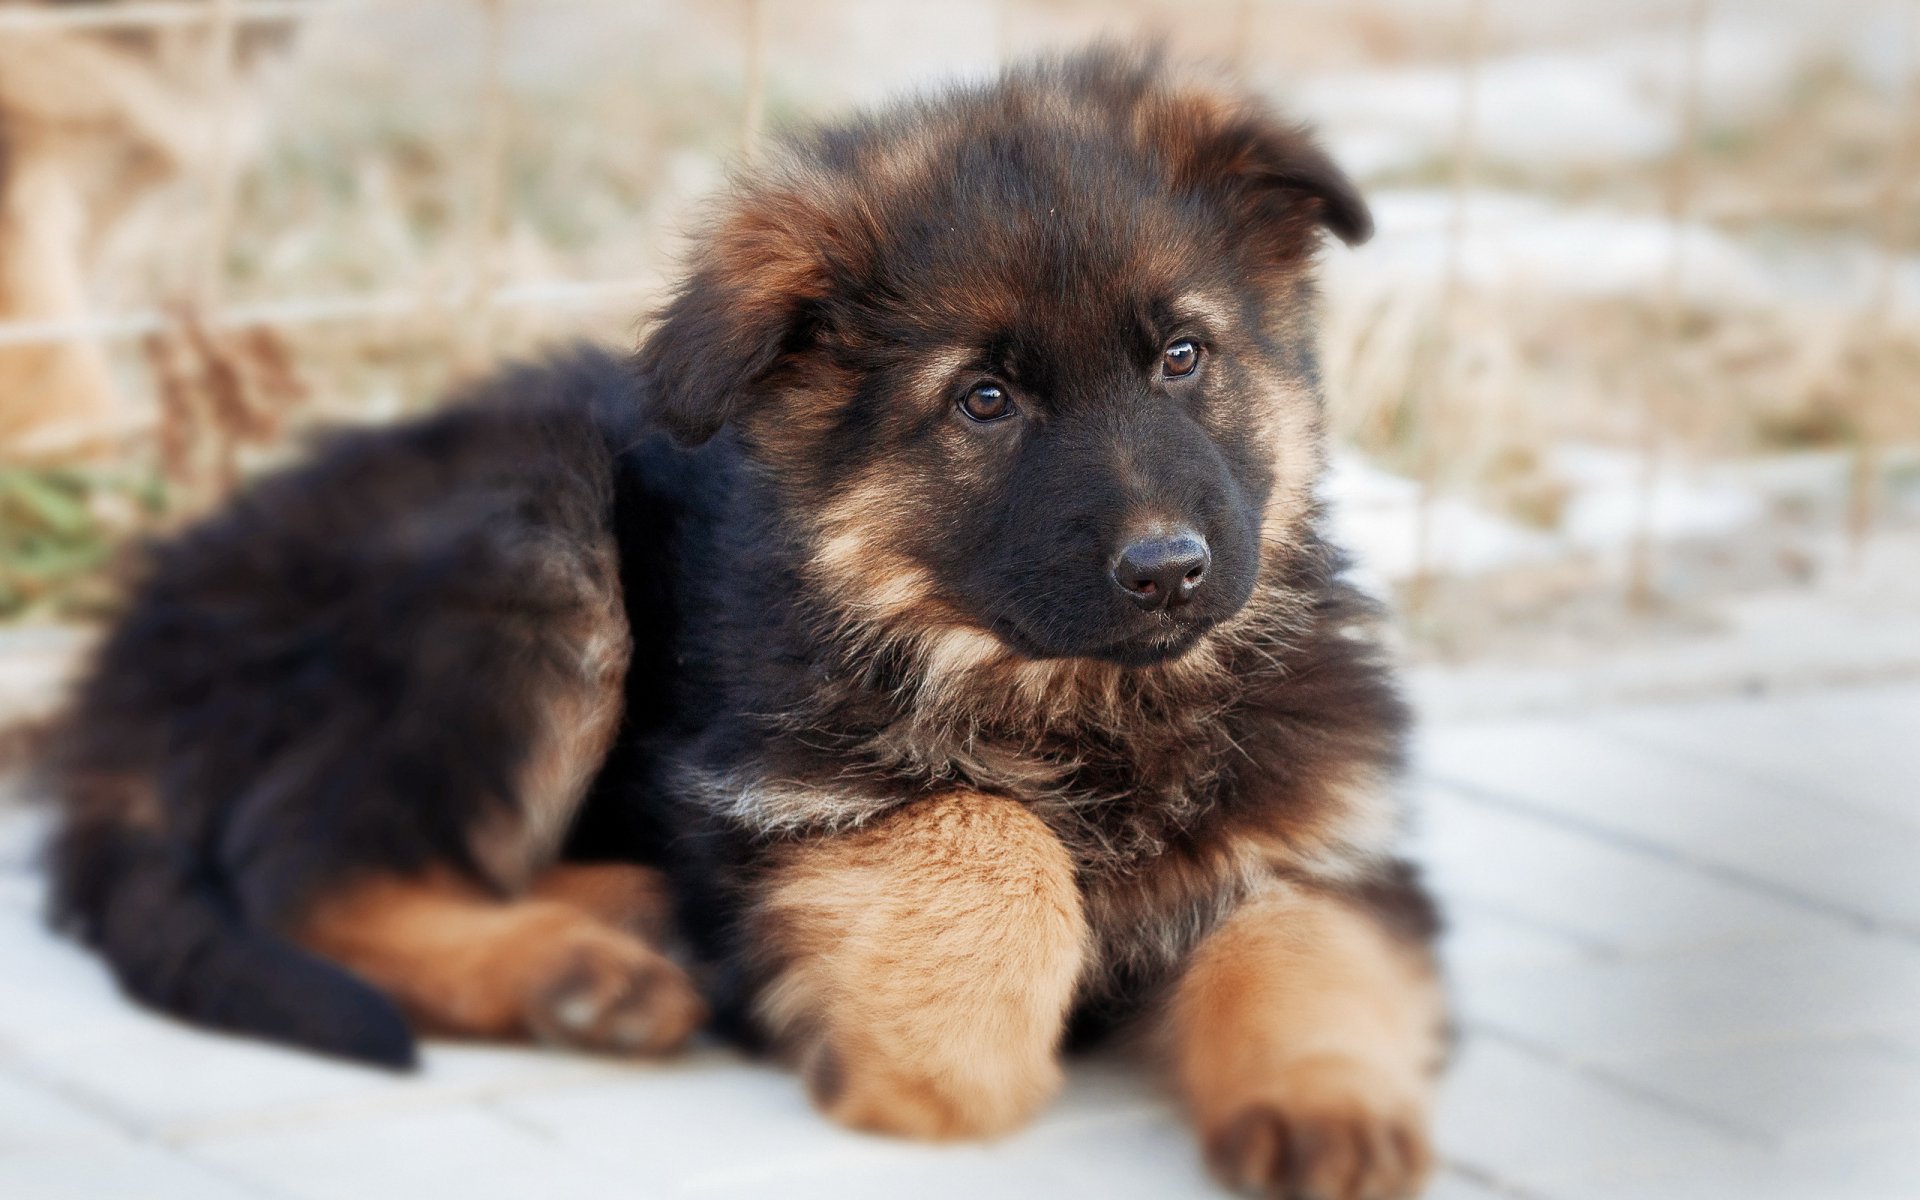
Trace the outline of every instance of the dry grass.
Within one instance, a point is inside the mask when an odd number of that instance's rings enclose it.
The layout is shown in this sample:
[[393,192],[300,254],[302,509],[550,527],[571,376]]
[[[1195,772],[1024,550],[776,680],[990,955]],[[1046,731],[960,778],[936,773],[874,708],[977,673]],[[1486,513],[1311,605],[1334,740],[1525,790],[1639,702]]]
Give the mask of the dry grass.
[[109,570],[117,547],[151,525],[161,506],[159,491],[151,475],[72,468],[0,467],[0,619],[52,619],[95,616],[109,609],[117,592]]
[[1688,305],[1674,311],[1652,298],[1594,298],[1461,292],[1443,307],[1436,293],[1413,289],[1381,302],[1330,311],[1325,363],[1336,435],[1390,469],[1468,492],[1534,526],[1554,527],[1567,490],[1544,463],[1546,449],[1569,440],[1633,449],[1649,436],[1700,459],[1857,445],[1866,437],[1881,445],[1920,442],[1920,328],[1865,320],[1848,311]]
[[[1893,227],[1887,229],[1888,189],[1902,131],[1901,102],[1844,62],[1826,56],[1803,63],[1769,103],[1733,115],[1721,112],[1702,122],[1695,145],[1688,208],[1720,228],[1753,237],[1829,234],[1877,239],[1889,231],[1901,246],[1920,246],[1920,185],[1892,198]],[[1476,185],[1537,195],[1574,205],[1600,205],[1631,211],[1663,211],[1672,200],[1673,164],[1671,157],[1592,163],[1499,158],[1481,152],[1470,167]],[[1382,171],[1370,182],[1381,187],[1448,187],[1455,171],[1450,156],[1438,154],[1423,161]],[[1908,155],[1920,149],[1920,126],[1906,130]]]

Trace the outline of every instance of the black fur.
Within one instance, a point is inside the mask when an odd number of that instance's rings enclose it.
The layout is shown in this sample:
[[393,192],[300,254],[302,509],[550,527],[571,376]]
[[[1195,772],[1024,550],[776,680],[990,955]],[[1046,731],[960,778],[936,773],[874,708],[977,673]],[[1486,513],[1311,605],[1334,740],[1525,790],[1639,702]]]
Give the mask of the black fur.
[[52,848],[55,916],[106,957],[135,997],[217,1028],[279,1036],[331,1052],[397,1065],[410,1061],[410,1043],[396,1010],[369,987],[275,937],[319,890],[368,872],[409,872],[444,864],[486,880],[470,849],[470,829],[516,801],[511,784],[534,722],[528,696],[552,649],[542,622],[563,601],[553,593],[553,549],[611,539],[613,454],[633,435],[635,403],[621,362],[583,351],[548,367],[511,372],[441,415],[392,430],[335,435],[307,465],[255,484],[216,516],[152,551],[143,582],[99,653],[51,754],[49,787],[64,801],[67,819]]

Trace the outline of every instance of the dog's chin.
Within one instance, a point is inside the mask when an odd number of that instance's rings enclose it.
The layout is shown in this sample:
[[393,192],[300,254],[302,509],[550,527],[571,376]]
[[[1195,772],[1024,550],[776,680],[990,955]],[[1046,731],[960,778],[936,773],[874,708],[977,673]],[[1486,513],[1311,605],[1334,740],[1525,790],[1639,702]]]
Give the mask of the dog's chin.
[[1050,660],[1083,659],[1105,662],[1129,669],[1144,669],[1176,661],[1194,649],[1215,622],[1183,620],[1177,623],[1167,623],[1115,640],[1062,645],[1041,643],[1010,623],[1003,623],[994,630],[1003,643],[1025,657]]
[[1128,639],[1087,653],[1081,656],[1108,662],[1129,669],[1144,669],[1173,662],[1183,657],[1197,645],[1212,623],[1200,624],[1184,624],[1146,636]]

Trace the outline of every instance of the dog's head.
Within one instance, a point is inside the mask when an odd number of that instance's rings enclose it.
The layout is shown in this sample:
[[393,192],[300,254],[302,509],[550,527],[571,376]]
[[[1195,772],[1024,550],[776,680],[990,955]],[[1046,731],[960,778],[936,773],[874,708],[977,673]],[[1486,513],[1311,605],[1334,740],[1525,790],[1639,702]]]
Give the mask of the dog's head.
[[781,495],[810,550],[806,573],[840,613],[882,625],[941,632],[948,655],[1103,660],[1133,666],[1175,659],[1249,602],[1264,560],[1303,538],[1320,463],[1318,398],[1308,316],[1308,266],[1323,229],[1354,243],[1370,234],[1370,216],[1353,186],[1305,134],[1254,103],[1174,83],[1155,61],[1101,50],[814,134],[784,148],[784,158],[741,182],[638,358],[657,416],[683,443],[699,443],[729,426]]

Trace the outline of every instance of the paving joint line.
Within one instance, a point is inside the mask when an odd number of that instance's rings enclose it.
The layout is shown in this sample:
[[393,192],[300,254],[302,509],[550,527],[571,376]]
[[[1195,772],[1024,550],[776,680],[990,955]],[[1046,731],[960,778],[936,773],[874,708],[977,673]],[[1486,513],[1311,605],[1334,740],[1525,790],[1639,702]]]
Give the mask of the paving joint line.
[[[1457,892],[1444,886],[1436,887],[1448,915],[1464,908],[1469,918],[1476,912],[1505,921],[1535,934],[1569,943],[1569,949],[1588,961],[1611,962],[1630,957],[1628,950],[1606,939],[1492,899],[1470,892]],[[1457,932],[1449,926],[1442,936]]]
[[1841,800],[1790,784],[1784,784],[1769,774],[1670,745],[1612,725],[1610,716],[1602,715],[1589,727],[1602,736],[1669,762],[1718,774],[1727,774],[1780,800],[1834,810],[1911,835],[1920,834],[1920,821],[1908,821],[1873,808]]
[[1477,1033],[1526,1056],[1568,1072],[1588,1082],[1624,1096],[1643,1102],[1711,1129],[1747,1148],[1767,1150],[1778,1149],[1775,1140],[1767,1133],[1671,1096],[1660,1090],[1618,1075],[1593,1062],[1569,1056],[1548,1045],[1483,1020],[1468,1023],[1469,1034]]
[[1552,1200],[1547,1194],[1509,1181],[1493,1170],[1475,1163],[1442,1155],[1442,1172],[1453,1175],[1478,1188],[1512,1200]]
[[1587,836],[1613,846],[1680,867],[1740,889],[1838,920],[1861,932],[1886,935],[1908,944],[1920,945],[1920,930],[1747,871],[1693,856],[1644,835],[1624,832],[1588,819],[1541,807],[1504,792],[1425,770],[1419,777],[1470,803],[1528,818],[1538,823]]

